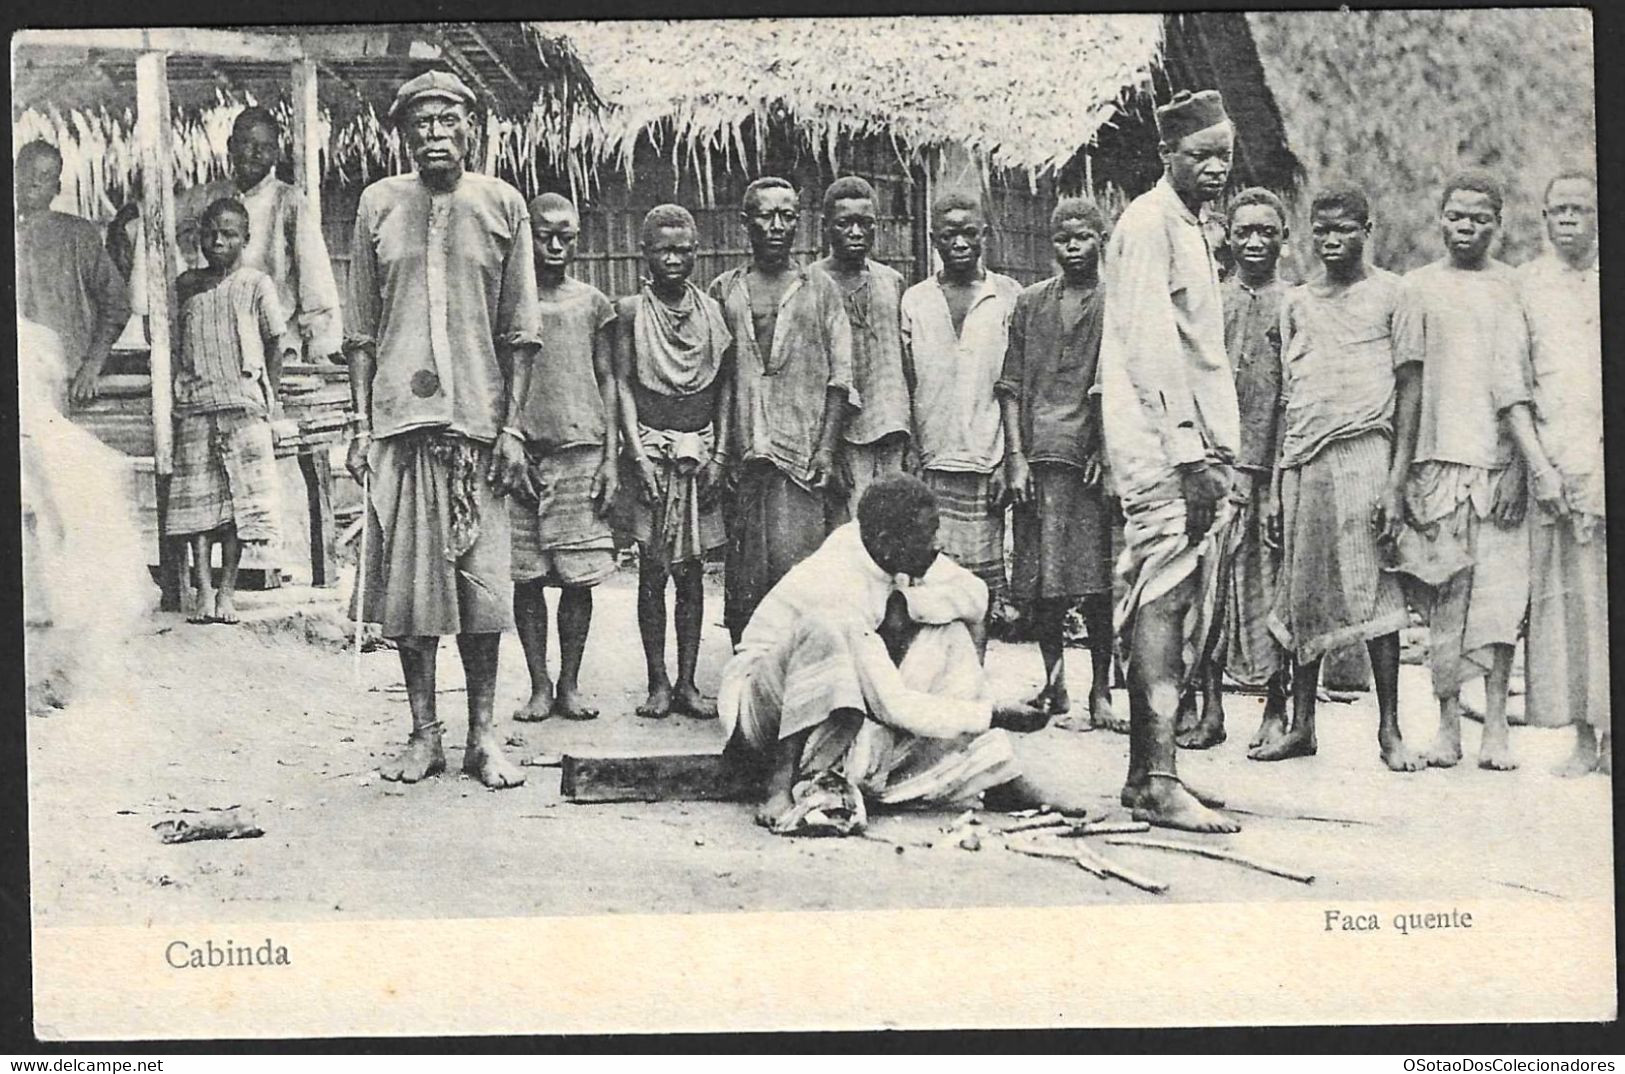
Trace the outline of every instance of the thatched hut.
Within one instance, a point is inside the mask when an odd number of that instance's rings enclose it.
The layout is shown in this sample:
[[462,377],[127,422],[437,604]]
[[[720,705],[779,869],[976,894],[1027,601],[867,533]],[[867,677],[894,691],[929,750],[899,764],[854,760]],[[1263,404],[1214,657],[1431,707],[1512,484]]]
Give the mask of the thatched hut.
[[1247,14],[1267,84],[1310,185],[1337,174],[1360,184],[1370,196],[1377,225],[1373,254],[1377,263],[1401,272],[1438,257],[1441,251],[1437,220],[1438,192],[1450,174],[1464,167],[1482,167],[1497,175],[1506,186],[1505,236],[1499,256],[1518,264],[1541,250],[1540,200],[1549,177],[1567,167],[1596,167],[1594,55],[1590,12],[1569,9],[1371,10]]

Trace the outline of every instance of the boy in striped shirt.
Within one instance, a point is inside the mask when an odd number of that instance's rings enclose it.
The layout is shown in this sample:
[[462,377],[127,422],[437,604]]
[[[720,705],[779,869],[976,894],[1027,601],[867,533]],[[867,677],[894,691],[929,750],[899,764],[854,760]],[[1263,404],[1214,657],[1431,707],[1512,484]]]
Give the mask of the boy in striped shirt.
[[[288,323],[273,282],[265,273],[240,264],[249,233],[248,213],[239,201],[224,197],[208,205],[200,221],[200,247],[206,266],[182,273],[176,283],[180,314],[179,346],[174,374],[174,465],[166,528],[169,535],[189,537],[196,593],[188,621],[195,623],[235,623],[234,594],[243,542],[268,543],[276,540],[276,481],[271,423],[283,361],[294,357],[279,350]],[[218,589],[213,582],[211,566],[214,545],[220,545],[222,569]]]

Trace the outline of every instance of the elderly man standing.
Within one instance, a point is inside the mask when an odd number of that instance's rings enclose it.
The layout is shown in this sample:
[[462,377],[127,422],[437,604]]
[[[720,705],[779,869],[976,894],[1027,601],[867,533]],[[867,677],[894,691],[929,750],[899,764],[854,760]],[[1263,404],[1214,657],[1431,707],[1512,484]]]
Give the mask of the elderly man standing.
[[16,253],[17,311],[21,316],[55,332],[71,381],[72,401],[86,402],[96,396],[96,385],[113,344],[131,316],[124,282],[103,244],[100,230],[90,221],[49,208],[59,192],[63,162],[59,149],[38,139],[23,146],[15,159]]
[[794,263],[791,254],[800,213],[797,192],[786,179],[765,176],[752,182],[743,194],[741,216],[752,251],[752,263],[717,276],[708,293],[721,306],[735,348],[733,442],[723,446],[729,463],[738,468],[725,565],[725,623],[736,645],[757,604],[790,568],[813,552],[845,512],[836,477],[836,456],[846,409],[860,405],[854,386],[852,332],[842,293],[828,275]]
[[499,498],[514,490],[530,492],[524,440],[516,424],[540,344],[529,216],[521,193],[496,178],[463,170],[472,135],[473,93],[454,75],[432,70],[402,85],[389,116],[402,133],[416,172],[377,181],[364,191],[359,204],[350,273],[346,347],[358,424],[349,448],[349,469],[361,481],[370,475],[362,613],[397,643],[414,724],[406,750],[380,770],[384,778],[414,783],[446,767],[434,699],[438,637],[455,634],[467,680],[468,740],[462,769],[492,788],[518,786],[525,777],[503,754],[492,723],[500,634],[513,627],[509,515]]
[[1526,666],[1529,723],[1539,726],[1575,725],[1575,751],[1556,771],[1562,776],[1611,771],[1608,619],[1597,209],[1597,184],[1587,172],[1564,172],[1548,183],[1543,210],[1551,251],[1518,269],[1518,287],[1529,329],[1533,390],[1532,421],[1515,410],[1510,420],[1526,459],[1536,508],[1530,524],[1530,601]]
[[1126,519],[1124,550],[1118,564],[1126,592],[1116,612],[1116,630],[1130,682],[1130,770],[1121,797],[1137,819],[1163,826],[1206,832],[1236,831],[1237,824],[1209,808],[1176,774],[1175,720],[1181,694],[1216,640],[1215,615],[1226,558],[1232,550],[1235,510],[1228,497],[1240,436],[1236,390],[1226,349],[1223,307],[1215,261],[1197,213],[1224,191],[1230,172],[1234,132],[1218,92],[1181,93],[1155,113],[1165,176],[1125,210],[1107,248],[1103,339],[1100,359],[1107,455]]

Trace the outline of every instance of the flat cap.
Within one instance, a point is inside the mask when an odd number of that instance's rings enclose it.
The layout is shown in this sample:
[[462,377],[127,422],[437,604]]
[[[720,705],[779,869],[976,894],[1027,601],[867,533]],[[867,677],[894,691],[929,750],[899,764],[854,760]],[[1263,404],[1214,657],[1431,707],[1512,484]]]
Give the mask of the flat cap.
[[440,70],[429,70],[407,81],[399,88],[389,112],[389,120],[397,123],[403,111],[416,100],[427,98],[440,98],[461,103],[472,108],[477,102],[475,95],[463,81],[454,74]]
[[1221,94],[1216,90],[1205,90],[1193,94],[1189,91],[1179,91],[1169,103],[1156,109],[1155,120],[1160,138],[1167,143],[1173,143],[1189,135],[1226,121],[1228,117]]

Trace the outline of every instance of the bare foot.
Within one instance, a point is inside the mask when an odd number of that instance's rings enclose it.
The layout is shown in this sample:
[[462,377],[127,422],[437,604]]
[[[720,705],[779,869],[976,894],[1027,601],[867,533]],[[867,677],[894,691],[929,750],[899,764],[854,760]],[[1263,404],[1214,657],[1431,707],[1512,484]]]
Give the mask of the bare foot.
[[[1137,807],[1149,792],[1149,780],[1143,780],[1138,783],[1125,783],[1120,793],[1120,805],[1131,809]],[[1222,808],[1225,804],[1225,800],[1217,794],[1181,780],[1181,784],[1187,792],[1205,806],[1212,808]]]
[[513,719],[518,722],[541,722],[553,715],[554,689],[551,681],[543,680],[543,682],[534,686],[532,694],[528,701],[513,714]]
[[1061,716],[1070,712],[1070,695],[1064,683],[1058,683],[1051,685],[1047,685],[1032,698],[1026,702],[1029,706],[1053,716]]
[[1298,757],[1314,756],[1317,751],[1317,742],[1313,735],[1304,731],[1292,730],[1248,752],[1248,758],[1257,761],[1278,761]]
[[187,618],[187,622],[193,624],[205,624],[213,622],[216,614],[216,605],[214,593],[205,594],[195,591],[191,602],[192,609]]
[[645,703],[637,707],[636,712],[637,716],[650,719],[664,719],[670,715],[672,704],[671,689],[669,685],[660,685],[651,689]]
[[1222,721],[1222,716],[1210,716],[1205,713],[1198,721],[1184,732],[1176,733],[1176,744],[1183,749],[1201,750],[1211,748],[1223,743],[1227,737]]
[[1505,771],[1516,769],[1518,765],[1512,754],[1509,743],[1505,737],[1486,733],[1481,742],[1477,767],[1488,770]]
[[1130,726],[1128,719],[1114,715],[1109,692],[1103,692],[1098,698],[1092,691],[1088,721],[1090,729],[1107,731],[1119,734],[1129,734]]
[[1380,744],[1380,755],[1383,762],[1389,770],[1396,772],[1413,772],[1423,770],[1428,766],[1421,753],[1408,747],[1401,740],[1386,744]]
[[1175,731],[1176,737],[1189,734],[1198,724],[1198,715],[1195,694],[1187,694],[1181,697],[1176,716]]
[[1582,724],[1577,727],[1574,748],[1569,757],[1552,770],[1554,775],[1564,778],[1574,778],[1598,770],[1600,759],[1597,738],[1588,726]]
[[1422,758],[1428,767],[1452,768],[1462,760],[1462,752],[1459,736],[1450,736],[1440,732],[1435,739],[1422,753]]
[[525,783],[526,775],[507,758],[493,737],[470,742],[465,750],[463,772],[478,779],[488,788],[499,789],[517,787]]
[[756,824],[770,828],[794,805],[790,789],[786,788],[772,793],[760,803],[755,815]]
[[236,624],[240,621],[234,607],[234,601],[233,596],[221,591],[217,596],[215,609],[213,617],[208,621],[223,624]]
[[1266,703],[1260,724],[1248,744],[1249,749],[1255,749],[1286,733],[1286,716],[1285,701],[1271,698]]
[[570,720],[585,721],[596,719],[599,715],[599,710],[585,705],[574,690],[567,691],[562,689],[557,692],[549,714]]
[[1146,788],[1131,812],[1133,819],[1157,826],[1201,833],[1229,833],[1241,830],[1238,823],[1206,807],[1175,778],[1159,775],[1150,777]]
[[380,774],[385,780],[412,783],[438,774],[445,770],[445,759],[440,735],[424,736],[413,735],[404,750],[396,757],[380,766]]
[[692,718],[704,720],[716,719],[718,715],[715,703],[704,697],[693,684],[679,684],[672,695],[671,711],[686,715]]

